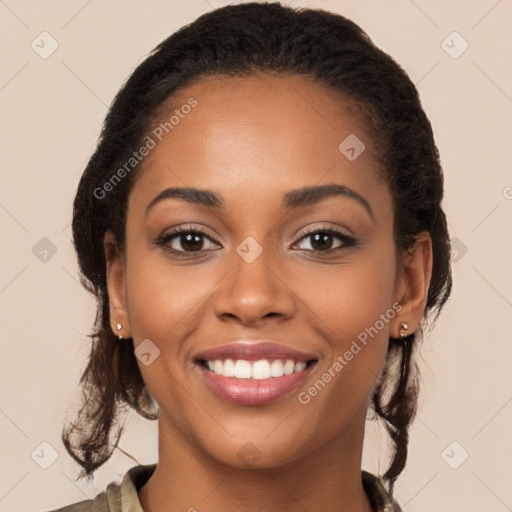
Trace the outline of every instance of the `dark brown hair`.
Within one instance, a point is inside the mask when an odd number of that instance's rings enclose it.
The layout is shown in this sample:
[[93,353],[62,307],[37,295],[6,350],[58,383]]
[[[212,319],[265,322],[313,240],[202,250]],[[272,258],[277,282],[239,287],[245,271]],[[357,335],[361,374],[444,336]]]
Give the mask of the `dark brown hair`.
[[[83,406],[76,421],[65,426],[62,436],[67,451],[83,468],[82,476],[89,476],[111,456],[123,431],[119,419],[130,407],[146,418],[156,419],[157,406],[146,388],[137,364],[132,339],[119,343],[110,326],[103,237],[109,228],[123,249],[128,195],[138,172],[140,163],[103,198],[96,193],[131,156],[148,134],[155,116],[174,92],[207,75],[246,76],[259,71],[302,76],[341,92],[356,106],[377,148],[394,203],[394,236],[397,250],[402,251],[412,247],[418,233],[428,231],[433,242],[433,268],[424,318],[435,321],[451,291],[450,245],[445,215],[441,207],[443,195],[443,175],[430,123],[422,108],[416,88],[402,68],[388,55],[376,47],[361,27],[342,16],[321,10],[288,8],[278,3],[248,3],[220,8],[203,15],[159,44],[135,70],[116,96],[106,117],[98,144],[81,178],[74,203],[72,230],[83,283],[97,298],[98,305],[89,360],[80,380],[83,391]],[[406,464],[409,426],[417,411],[418,375],[414,353],[423,333],[421,329],[404,340],[390,339],[385,366],[372,396],[372,406],[377,416],[383,420],[393,442],[394,451],[390,466],[384,475],[392,492],[394,482]]]

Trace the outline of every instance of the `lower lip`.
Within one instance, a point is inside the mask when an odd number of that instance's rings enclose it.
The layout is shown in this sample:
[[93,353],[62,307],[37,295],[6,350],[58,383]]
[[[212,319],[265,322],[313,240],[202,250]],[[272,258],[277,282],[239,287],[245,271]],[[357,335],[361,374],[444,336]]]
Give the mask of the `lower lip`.
[[207,383],[214,392],[220,397],[226,400],[242,405],[259,405],[274,401],[286,395],[298,387],[305,379],[309,373],[313,365],[309,366],[300,372],[280,377],[274,377],[259,380],[255,379],[239,379],[231,377],[226,377],[215,373],[198,364],[199,367]]

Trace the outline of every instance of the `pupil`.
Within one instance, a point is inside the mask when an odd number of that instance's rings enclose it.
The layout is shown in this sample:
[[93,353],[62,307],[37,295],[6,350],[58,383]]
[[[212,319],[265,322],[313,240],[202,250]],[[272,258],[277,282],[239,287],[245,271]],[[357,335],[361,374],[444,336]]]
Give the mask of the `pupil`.
[[312,245],[314,249],[321,250],[326,250],[330,249],[332,244],[332,240],[331,239],[332,235],[328,234],[318,234],[318,233],[313,235],[313,241]]
[[[317,233],[317,234],[312,235],[313,239],[312,247],[319,250],[330,250],[332,243],[332,235],[328,234],[321,234]],[[187,234],[182,236],[182,247],[188,249],[196,250],[200,250],[202,243],[202,236],[195,234]],[[183,238],[185,239],[185,243],[183,243]]]
[[[201,237],[200,235],[194,234],[185,234],[187,235],[182,235],[182,247],[186,249],[199,250],[201,249],[202,242]],[[186,241],[184,244],[183,241],[183,237]]]

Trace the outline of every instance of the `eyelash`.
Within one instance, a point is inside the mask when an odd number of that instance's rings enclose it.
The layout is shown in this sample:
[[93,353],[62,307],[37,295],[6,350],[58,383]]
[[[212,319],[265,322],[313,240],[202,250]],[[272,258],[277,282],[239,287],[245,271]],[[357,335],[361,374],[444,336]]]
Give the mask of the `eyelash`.
[[[322,255],[328,255],[339,252],[348,248],[359,246],[357,239],[333,228],[322,227],[311,228],[304,232],[297,242],[299,242],[315,234],[327,234],[335,237],[342,241],[342,245],[338,247],[332,248],[324,251],[311,249],[300,249],[303,251],[316,253]],[[194,234],[203,236],[216,244],[205,231],[199,228],[184,227],[180,226],[171,232],[163,235],[156,241],[155,245],[159,247],[163,247],[170,241],[180,235],[187,234]],[[203,249],[196,251],[181,251],[173,249],[165,249],[170,253],[182,257],[186,257],[190,255],[194,255],[203,254],[211,250]]]

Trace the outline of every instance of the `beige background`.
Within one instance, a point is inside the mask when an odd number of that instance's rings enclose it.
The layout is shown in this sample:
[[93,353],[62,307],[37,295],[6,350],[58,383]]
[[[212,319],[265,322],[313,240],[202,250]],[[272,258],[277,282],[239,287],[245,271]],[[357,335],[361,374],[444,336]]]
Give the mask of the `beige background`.
[[[63,419],[77,397],[79,377],[88,353],[87,335],[94,315],[94,303],[78,283],[75,257],[70,244],[71,205],[78,179],[94,147],[104,115],[115,93],[140,60],[164,37],[208,10],[229,3],[215,0],[120,1],[79,0],[35,2],[0,0],[1,38],[3,57],[0,69],[0,90],[2,150],[0,196],[1,253],[0,280],[0,306],[2,314],[2,339],[0,409],[0,511],[44,510],[93,497],[135,463],[118,451],[97,473],[93,486],[73,481],[79,471],[60,441]],[[512,399],[511,344],[512,282],[510,268],[512,257],[511,222],[512,207],[511,136],[512,89],[511,52],[512,3],[508,0],[418,0],[368,1],[317,0],[291,2],[298,6],[319,7],[344,14],[361,25],[376,43],[398,60],[416,83],[435,132],[445,170],[446,190],[445,208],[458,251],[454,256],[455,291],[442,317],[424,344],[422,405],[412,431],[409,465],[397,483],[396,494],[405,512],[438,511],[512,511]],[[141,463],[155,462],[157,457],[156,424],[131,416],[120,445]],[[386,438],[370,429],[364,457],[365,467],[378,471],[379,444]],[[450,57],[440,44],[456,30],[470,46],[457,58]],[[59,43],[56,51],[45,60],[30,46],[33,40],[43,52],[40,34],[45,30]],[[57,252],[42,261],[43,236],[51,240]],[[58,458],[45,470],[35,461],[49,460],[51,450],[43,441],[55,449]],[[447,41],[452,53],[462,49],[463,41],[452,36]],[[465,451],[470,455],[457,469],[451,468],[462,461]],[[43,47],[51,49],[49,36]],[[33,451],[46,455],[31,458]]]

